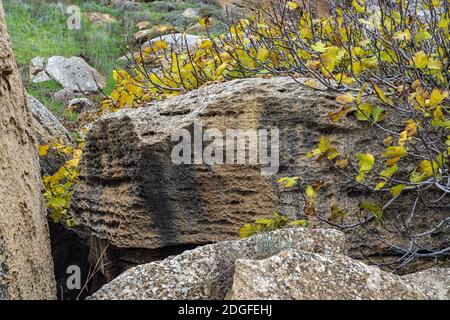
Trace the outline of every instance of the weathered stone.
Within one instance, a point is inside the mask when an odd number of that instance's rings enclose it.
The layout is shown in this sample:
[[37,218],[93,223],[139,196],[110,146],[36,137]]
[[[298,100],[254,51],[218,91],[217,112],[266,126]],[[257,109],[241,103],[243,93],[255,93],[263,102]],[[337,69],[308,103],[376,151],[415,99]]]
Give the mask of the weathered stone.
[[37,139],[39,144],[52,143],[56,138],[60,138],[66,143],[71,143],[71,138],[69,133],[66,129],[52,113],[41,103],[35,98],[29,95],[28,94],[28,99],[30,106],[34,119],[34,127],[35,135]]
[[80,113],[87,110],[92,109],[95,107],[95,103],[91,100],[87,98],[76,98],[69,101],[66,106],[65,109],[66,110],[74,112]]
[[227,296],[228,299],[243,300],[348,300],[387,300],[424,299],[427,297],[423,293],[407,283],[402,281],[401,277],[382,271],[376,267],[370,266],[340,254],[321,254],[297,250],[287,250],[264,260],[247,259],[237,260],[235,264],[235,270],[232,289]]
[[183,17],[191,19],[200,19],[199,10],[192,8],[188,8],[182,13]]
[[29,68],[30,76],[31,77],[35,76],[38,73],[44,70],[45,66],[45,62],[44,58],[40,57],[34,57],[30,62]]
[[197,23],[187,28],[185,32],[189,34],[189,33],[194,34],[200,33],[204,33],[211,30],[215,25],[216,23],[214,19],[213,18],[209,18],[209,24],[207,25],[203,25],[199,23]]
[[82,15],[88,18],[90,22],[94,25],[98,25],[105,24],[114,23],[118,21],[110,15],[108,14],[97,12],[83,12]]
[[65,88],[55,93],[51,93],[52,98],[56,101],[64,103],[68,103],[70,100],[81,97],[84,95],[82,93],[73,91],[71,89],[67,89]]
[[33,131],[33,118],[14,58],[6,28],[3,7],[0,0],[0,147],[0,300],[7,299],[54,299],[56,293],[46,213],[42,192],[43,186],[41,180],[37,150],[37,145]]
[[50,81],[51,79],[48,74],[44,71],[41,71],[31,77],[31,81],[34,83],[40,83]]
[[164,260],[134,267],[121,275],[95,293],[90,299],[223,299],[227,291],[232,286],[235,259],[249,259],[256,260],[266,258],[288,248],[323,253],[339,253],[344,254],[346,250],[345,237],[341,232],[333,230],[295,228],[279,230],[273,232],[257,235],[250,238],[237,241],[227,241],[208,245],[184,252],[178,256],[170,257]]
[[404,281],[416,287],[426,295],[429,299],[438,300],[450,300],[450,268],[440,268],[434,267],[418,272],[406,275],[401,278]]
[[[42,104],[35,98],[29,95],[28,96],[28,100],[33,116],[34,133],[39,145],[44,144],[50,144],[62,138],[62,142],[66,144],[71,144],[72,140],[70,134],[55,116]],[[56,155],[54,152],[50,152],[44,157],[39,157],[41,168],[43,174],[53,174],[58,170],[65,161],[64,157]]]
[[156,41],[162,40],[175,49],[184,50],[187,48],[192,49],[199,45],[205,38],[204,36],[194,35],[183,33],[174,33],[170,34],[164,35],[154,38],[147,41],[140,47],[142,51],[149,47],[149,46]]
[[97,92],[105,86],[105,80],[96,70],[87,64],[85,60],[80,57],[75,57],[67,58],[60,56],[55,56],[48,59],[47,65],[45,69],[48,75],[53,79],[60,83],[64,88],[73,92],[77,92],[92,93]]
[[138,29],[139,30],[149,29],[151,26],[152,25],[151,22],[147,21],[141,21],[137,23],[136,26]]
[[150,39],[175,32],[176,32],[176,30],[173,26],[167,25],[158,25],[160,26],[155,26],[149,29],[139,30],[141,31],[136,32],[133,36],[136,42],[141,43],[142,43]]
[[[300,176],[303,187],[316,181],[325,181],[316,201],[316,214],[325,220],[331,216],[331,206],[336,205],[355,219],[360,211],[359,204],[363,198],[382,203],[388,200],[389,195],[374,194],[346,179],[330,165],[306,158],[307,153],[316,147],[321,135],[326,135],[333,141],[333,145],[343,154],[354,155],[358,153],[383,153],[383,143],[376,143],[378,132],[369,128],[367,123],[357,122],[351,113],[335,124],[330,121],[328,114],[340,108],[333,93],[305,89],[292,79],[286,78],[261,79],[256,78],[208,86],[165,101],[151,103],[145,108],[134,110],[123,110],[104,116],[94,124],[88,135],[85,153],[80,166],[80,182],[74,196],[72,209],[81,228],[92,237],[102,241],[102,246],[120,250],[133,249],[163,250],[173,246],[198,245],[237,237],[240,226],[258,218],[271,216],[275,210],[295,219],[308,217],[303,214],[304,202],[300,189],[286,190],[279,188],[276,182],[279,177]],[[193,138],[194,122],[202,124],[204,129],[215,128],[225,134],[227,129],[279,129],[280,145],[279,172],[273,176],[262,176],[262,165],[226,165],[189,164],[177,165],[172,162],[171,152],[179,141],[171,142],[171,136],[175,129],[186,128]],[[366,255],[394,254],[391,247],[379,241],[365,228],[348,229],[353,256]],[[399,225],[402,214],[407,215],[414,201],[405,192],[393,208],[384,210],[384,226]],[[446,213],[437,208],[424,210],[418,203],[414,222],[418,232],[438,223]],[[421,244],[427,247],[438,247],[450,241],[448,232],[441,231],[430,237],[423,237]],[[382,229],[375,231],[387,240],[406,247],[408,242],[397,234],[391,234]],[[381,171],[383,165],[381,161],[376,163],[374,170]],[[367,177],[369,183],[376,183]]]

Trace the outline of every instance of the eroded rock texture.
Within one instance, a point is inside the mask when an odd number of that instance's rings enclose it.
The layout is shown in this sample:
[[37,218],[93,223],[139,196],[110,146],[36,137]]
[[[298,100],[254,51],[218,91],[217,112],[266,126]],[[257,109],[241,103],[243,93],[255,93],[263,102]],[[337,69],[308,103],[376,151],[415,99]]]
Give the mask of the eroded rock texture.
[[[305,203],[300,191],[315,181],[325,181],[316,202],[317,214],[326,219],[331,215],[331,206],[336,205],[355,218],[360,211],[359,204],[361,200],[387,201],[354,184],[329,165],[306,158],[307,153],[315,148],[321,136],[328,136],[342,154],[368,153],[379,154],[384,150],[383,141],[385,137],[365,123],[357,122],[352,113],[337,123],[330,122],[328,113],[339,109],[334,93],[306,90],[295,81],[287,78],[261,79],[244,79],[208,86],[168,100],[149,104],[146,108],[120,111],[103,117],[96,122],[87,137],[86,151],[81,164],[80,184],[75,194],[72,208],[81,229],[91,237],[93,261],[97,260],[104,247],[108,246],[105,255],[113,251],[112,259],[108,258],[111,278],[120,272],[121,267],[116,268],[113,261],[146,262],[156,249],[162,257],[166,248],[182,251],[185,245],[198,245],[237,237],[240,226],[257,218],[271,216],[276,210],[293,218],[305,218],[303,211]],[[174,129],[186,128],[194,136],[194,122],[203,124],[203,130],[214,128],[225,134],[226,129],[279,129],[280,155],[279,173],[273,176],[262,176],[260,165],[221,165],[189,164],[177,165],[172,162],[171,153],[180,140],[170,141]],[[363,251],[367,254],[401,254],[373,237],[381,232],[374,225],[369,233],[363,228],[350,230],[348,234],[353,257]],[[420,203],[412,222],[420,232],[421,228],[437,224],[448,213],[438,210],[422,210]],[[409,214],[413,200],[406,196],[384,213],[384,224],[401,226],[400,214]],[[450,235],[442,231],[423,239],[423,246],[437,247],[449,240]],[[275,181],[284,176],[300,176],[299,189],[282,190]],[[382,234],[385,240],[401,244],[404,240],[398,234]],[[374,171],[380,172],[384,161],[378,160]],[[145,251],[127,258],[127,253]]]
[[340,254],[320,254],[296,250],[287,250],[264,260],[256,261],[252,259],[236,261],[233,285],[227,298],[235,300],[340,300],[386,300],[425,299],[426,297],[420,290],[405,282],[398,276],[382,271],[376,267],[370,266]]
[[90,299],[223,299],[233,283],[234,266],[237,259],[249,259],[253,261],[266,258],[287,249],[304,250],[326,254],[345,254],[346,246],[344,234],[336,230],[306,229],[299,228],[279,230],[269,233],[257,235],[247,239],[236,241],[226,241],[197,248],[164,260],[138,266],[128,270],[95,293]]
[[0,299],[50,299],[55,298],[55,287],[48,229],[42,193],[42,185],[39,166],[36,141],[33,135],[32,125],[33,121],[31,113],[12,52],[6,28],[3,8],[0,1]]

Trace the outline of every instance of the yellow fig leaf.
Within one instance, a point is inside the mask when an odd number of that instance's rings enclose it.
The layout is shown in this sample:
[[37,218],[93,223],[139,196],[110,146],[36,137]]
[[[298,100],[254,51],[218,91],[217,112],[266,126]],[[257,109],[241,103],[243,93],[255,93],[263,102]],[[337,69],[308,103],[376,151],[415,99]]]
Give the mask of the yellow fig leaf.
[[395,186],[394,186],[389,189],[392,195],[392,196],[396,197],[397,196],[404,190],[406,186],[403,184],[399,184]]
[[297,180],[300,178],[298,177],[283,177],[277,180],[278,184],[284,188],[288,188],[287,189],[296,187],[298,183]]
[[427,54],[423,51],[418,51],[420,52],[415,53],[413,57],[414,66],[417,68],[422,69],[424,69],[428,67],[429,59]]
[[336,97],[336,101],[340,104],[346,105],[352,103],[354,99],[353,95],[349,93],[345,93],[345,94],[340,95]]
[[435,88],[435,89],[432,90],[429,101],[428,105],[431,107],[434,107],[441,103],[443,100],[447,98],[449,94],[448,91],[440,90]]
[[387,147],[383,155],[384,157],[388,158],[392,158],[403,157],[406,153],[406,148],[403,146],[391,146]]
[[48,154],[49,146],[48,144],[43,144],[45,145],[40,145],[39,148],[38,152],[39,156],[41,156],[42,157],[47,155]]

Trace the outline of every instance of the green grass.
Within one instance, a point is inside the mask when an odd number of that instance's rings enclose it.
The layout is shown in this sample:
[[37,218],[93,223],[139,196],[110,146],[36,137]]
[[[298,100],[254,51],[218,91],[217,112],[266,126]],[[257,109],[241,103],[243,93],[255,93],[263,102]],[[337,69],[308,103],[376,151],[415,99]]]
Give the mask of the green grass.
[[[34,96],[56,114],[62,116],[63,105],[52,100],[51,93],[59,90],[58,84],[52,81],[40,84],[34,84],[30,82],[28,67],[30,61],[33,57],[40,56],[47,58],[57,55],[69,57],[81,55],[91,65],[107,78],[107,86],[105,91],[108,95],[114,86],[112,72],[117,59],[122,56],[126,46],[132,43],[132,36],[136,29],[135,24],[140,21],[147,20],[154,24],[170,24],[182,30],[196,22],[183,17],[181,13],[187,8],[202,8],[213,11],[214,7],[209,7],[196,1],[173,2],[165,1],[157,1],[141,4],[141,9],[136,11],[126,11],[107,6],[107,1],[74,1],[70,3],[79,5],[82,12],[95,12],[108,13],[118,20],[117,23],[93,26],[83,17],[82,30],[69,30],[66,26],[68,15],[55,5],[57,1],[24,0],[22,4],[15,0],[4,0],[3,3],[9,32],[17,62],[19,66],[25,86],[30,94]],[[72,114],[70,120],[75,119]]]

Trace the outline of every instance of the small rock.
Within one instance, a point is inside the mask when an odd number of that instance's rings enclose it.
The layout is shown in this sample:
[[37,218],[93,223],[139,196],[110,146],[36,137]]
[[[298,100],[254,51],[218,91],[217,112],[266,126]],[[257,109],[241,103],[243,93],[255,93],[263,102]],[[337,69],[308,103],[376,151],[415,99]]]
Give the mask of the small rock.
[[82,91],[86,93],[94,93],[105,87],[106,83],[102,76],[93,68],[87,64],[85,60],[80,57],[75,57],[67,58],[60,56],[54,56],[49,58],[45,69],[49,76],[61,84],[66,89],[76,92]]
[[114,23],[118,21],[110,15],[108,14],[96,12],[83,12],[82,15],[88,18],[93,25],[99,25],[101,24]]
[[85,98],[77,98],[70,100],[65,108],[65,110],[80,113],[89,109],[91,109],[95,107],[95,105],[93,101],[89,99]]
[[182,14],[185,18],[196,19],[200,18],[199,13],[199,11],[193,8],[187,8]]
[[202,33],[206,32],[214,27],[215,23],[215,21],[211,18],[209,18],[210,24],[206,26],[206,25],[204,26],[199,23],[197,23],[190,27],[186,29],[185,33]]
[[40,72],[44,70],[45,66],[45,62],[44,58],[40,57],[35,57],[30,61],[29,70],[30,74],[30,78],[31,78]]
[[32,76],[31,77],[31,81],[34,83],[40,83],[44,82],[52,80],[51,79],[48,74],[44,71],[41,71],[36,74]]
[[153,42],[161,40],[165,41],[169,45],[177,49],[181,50],[186,49],[186,44],[190,49],[199,45],[206,37],[201,36],[182,33],[173,33],[151,39],[146,42],[142,45],[141,50],[144,50],[150,46]]
[[52,98],[56,101],[64,103],[68,103],[71,100],[83,96],[82,93],[81,93],[77,91],[73,91],[69,89],[61,89],[61,90],[55,93],[51,93]]
[[173,26],[167,25],[162,25],[158,26],[155,26],[149,29],[147,29],[141,30],[135,33],[133,37],[137,43],[142,43],[148,40],[162,35],[171,33],[176,31],[176,30]]
[[136,24],[136,28],[137,26],[138,30],[142,30],[149,29],[151,26],[152,25],[151,22],[147,21],[141,21]]

